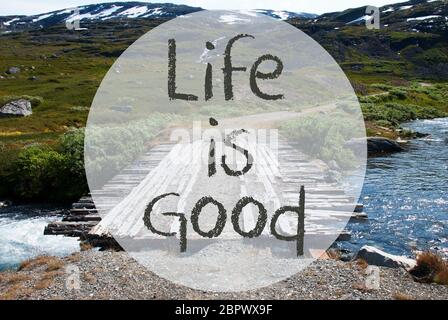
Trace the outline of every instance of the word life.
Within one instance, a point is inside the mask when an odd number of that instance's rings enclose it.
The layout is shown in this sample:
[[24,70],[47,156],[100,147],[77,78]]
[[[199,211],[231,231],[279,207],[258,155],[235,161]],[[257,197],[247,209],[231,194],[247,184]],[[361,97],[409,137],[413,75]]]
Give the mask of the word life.
[[[259,87],[257,80],[277,79],[282,74],[283,68],[283,63],[279,57],[269,54],[264,54],[257,59],[253,64],[250,71],[250,87],[253,93],[258,97],[265,100],[279,100],[284,99],[284,94],[271,94],[263,92]],[[239,40],[245,38],[255,39],[254,36],[247,34],[240,34],[230,39],[226,47],[224,55],[224,66],[222,70],[224,75],[224,92],[226,101],[234,99],[232,77],[234,72],[246,72],[248,67],[235,67],[232,63],[232,46]],[[171,38],[168,42],[168,95],[171,100],[176,100],[198,101],[198,96],[193,94],[183,93],[177,92],[176,75],[176,40]],[[213,72],[213,67],[209,62],[206,68],[204,86],[204,94],[205,102],[213,98],[213,84],[212,80]],[[276,63],[276,67],[274,71],[267,73],[259,72],[260,65],[267,61],[272,61]],[[206,42],[206,48],[209,50],[215,50],[215,45],[210,42]]]

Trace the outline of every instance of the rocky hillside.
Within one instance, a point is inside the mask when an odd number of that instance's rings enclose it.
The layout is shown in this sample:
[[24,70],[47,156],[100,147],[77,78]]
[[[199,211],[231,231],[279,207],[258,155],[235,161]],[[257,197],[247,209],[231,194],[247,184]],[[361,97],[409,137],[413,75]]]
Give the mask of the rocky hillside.
[[[28,16],[12,16],[0,17],[0,21],[5,32],[17,31],[21,30],[50,27],[77,19],[83,21],[96,22],[113,21],[127,19],[170,19],[179,16],[203,10],[202,8],[166,3],[126,2],[114,2],[88,5],[78,7],[79,11],[79,16],[74,13],[73,8],[68,8],[38,15]],[[307,13],[300,13],[285,11],[279,11],[264,9],[257,9],[252,11],[270,16],[277,19],[286,20],[297,18],[311,19],[317,17],[318,15]]]
[[[43,28],[63,24],[67,21],[73,21],[76,17],[83,21],[96,22],[129,19],[168,19],[202,10],[202,8],[166,3],[124,2],[107,3],[87,5],[78,7],[79,11],[79,17],[74,13],[73,8],[69,8],[31,16],[6,16],[0,17],[0,24],[4,32],[18,31],[28,29]],[[441,0],[411,0],[411,1],[388,5],[380,8],[382,27],[397,31],[426,32],[445,32],[448,28],[448,2]],[[327,13],[319,16],[311,13],[283,11],[264,9],[256,9],[252,11],[267,15],[277,19],[286,20],[299,19],[313,25],[325,24],[329,27],[336,28],[351,25],[363,25],[369,17],[366,13],[366,6],[353,8],[340,12]]]
[[201,8],[182,5],[178,5],[167,3],[162,4],[156,3],[132,2],[115,2],[111,3],[107,3],[87,5],[78,7],[79,15],[75,14],[73,8],[68,8],[38,15],[28,16],[12,16],[0,17],[0,21],[3,25],[3,28],[8,31],[14,31],[35,28],[43,28],[63,24],[67,21],[73,21],[74,19],[94,21],[98,22],[109,20],[116,20],[132,18],[163,19],[168,19],[202,10]]
[[389,78],[413,79],[448,80],[448,1],[420,0],[414,0],[406,2],[388,5],[381,8],[381,30],[368,30],[365,26],[365,19],[370,18],[365,15],[366,7],[350,9],[340,12],[328,13],[307,21],[294,19],[290,22],[311,36],[327,49],[340,64],[346,72],[352,74],[352,79],[362,82],[376,82],[380,79]]
[[[387,5],[381,8],[381,30],[367,30],[364,24],[366,19],[366,7],[353,8],[338,12],[328,13],[318,16],[311,14],[259,9],[252,10],[275,18],[287,21],[307,33],[324,46],[349,74],[353,80],[364,83],[369,82],[376,83],[380,79],[405,79],[448,80],[448,2],[437,0],[413,0]],[[165,3],[161,4],[140,2],[114,2],[110,3],[87,5],[79,7],[82,31],[69,33],[64,24],[74,19],[75,15],[70,8],[33,16],[16,16],[0,17],[0,36],[5,44],[14,39],[28,41],[44,46],[54,43],[79,43],[84,46],[78,50],[106,57],[118,57],[124,49],[145,32],[165,21],[178,16],[202,10],[201,8]],[[96,42],[95,48],[88,48],[87,43]]]
[[[411,0],[411,1],[388,5],[384,6],[380,8],[381,26],[390,30],[399,31],[424,32],[445,32],[448,28],[448,2],[436,0]],[[360,25],[365,24],[366,19],[370,19],[370,16],[366,15],[366,6],[349,9],[341,12],[327,13],[322,15],[310,22],[312,24],[320,24],[325,23],[333,27],[338,28],[349,25]]]

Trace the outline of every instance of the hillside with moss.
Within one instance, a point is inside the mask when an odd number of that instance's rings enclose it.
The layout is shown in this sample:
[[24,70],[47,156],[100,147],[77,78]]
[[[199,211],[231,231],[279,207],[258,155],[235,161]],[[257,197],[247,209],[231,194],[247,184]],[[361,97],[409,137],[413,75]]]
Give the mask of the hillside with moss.
[[[117,57],[138,38],[166,20],[160,17],[156,19],[127,19],[96,21],[83,21],[83,30],[68,30],[60,23],[43,28],[32,28],[0,34],[0,105],[19,98],[25,98],[31,101],[34,113],[28,117],[0,117],[0,197],[14,197],[28,200],[48,198],[52,194],[52,200],[71,201],[86,191],[82,165],[82,129],[85,125],[91,102],[102,79]],[[336,59],[348,76],[359,97],[367,124],[368,135],[381,135],[393,138],[409,135],[400,129],[401,122],[422,118],[431,118],[448,116],[448,34],[446,30],[446,22],[434,17],[431,29],[426,20],[411,20],[427,15],[447,16],[447,4],[443,2],[413,1],[380,8],[386,12],[381,30],[369,30],[362,24],[350,23],[363,15],[364,8],[352,9],[339,13],[326,14],[317,18],[292,19],[287,22],[307,33],[323,46]],[[15,66],[21,71],[12,74],[6,71]],[[55,191],[67,189],[64,195]],[[81,186],[73,189],[71,185]]]

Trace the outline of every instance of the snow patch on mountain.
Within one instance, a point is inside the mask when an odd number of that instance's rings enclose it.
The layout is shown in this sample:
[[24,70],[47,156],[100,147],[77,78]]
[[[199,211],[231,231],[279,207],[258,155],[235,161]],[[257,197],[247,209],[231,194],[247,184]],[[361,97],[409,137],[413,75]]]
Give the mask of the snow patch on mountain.
[[412,18],[408,18],[407,20],[408,22],[411,21],[419,21],[431,19],[439,18],[442,16],[438,15],[431,15],[427,16],[417,17]]
[[113,5],[112,7],[95,13],[96,12],[88,12],[83,14],[79,14],[79,15],[75,13],[70,16],[65,20],[68,22],[72,22],[75,20],[91,19],[89,20],[98,19],[102,19],[104,20],[111,15],[122,8],[124,7],[120,6],[117,6]]
[[45,14],[43,15],[42,15],[34,19],[33,18],[33,22],[37,22],[43,20],[52,16],[54,14]]
[[166,13],[162,11],[162,8],[153,8],[155,9],[150,9],[147,14],[146,14],[141,17],[145,18],[153,16],[160,16],[165,14]]
[[255,10],[251,10],[251,11],[265,15],[278,19],[283,20],[283,21],[295,18],[304,19],[302,18],[308,19],[312,19],[318,17],[318,15],[317,14],[313,14],[301,12],[293,12],[280,10],[258,9],[253,9]]
[[363,22],[367,21],[373,18],[369,15],[365,15],[361,17],[347,23],[347,25],[357,24]]
[[274,11],[273,14],[277,16],[282,20],[286,20],[288,19],[290,15],[287,12],[283,11]]
[[10,25],[14,22],[20,20],[20,18],[14,18],[14,19],[7,21],[3,23],[4,26],[8,26]]
[[148,12],[148,7],[146,6],[142,6],[138,7],[133,7],[119,13],[117,14],[120,16],[125,16],[129,18],[136,18],[145,14]]
[[232,25],[233,24],[237,24],[246,23],[250,22],[250,19],[248,19],[240,18],[235,15],[231,14],[226,14],[228,15],[221,15],[219,21],[220,22]]

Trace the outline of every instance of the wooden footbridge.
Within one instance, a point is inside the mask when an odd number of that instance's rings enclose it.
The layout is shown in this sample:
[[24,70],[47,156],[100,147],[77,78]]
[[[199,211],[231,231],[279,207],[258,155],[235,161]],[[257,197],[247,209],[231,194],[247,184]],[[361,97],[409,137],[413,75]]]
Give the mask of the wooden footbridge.
[[[269,215],[282,206],[298,204],[300,185],[306,185],[305,227],[306,237],[320,237],[327,236],[340,241],[350,240],[349,232],[341,231],[348,220],[363,220],[367,218],[363,212],[363,206],[356,203],[357,199],[349,197],[329,173],[325,165],[315,161],[311,161],[285,141],[280,139],[276,154],[266,145],[248,146],[249,151],[256,156],[253,168],[247,176],[235,178],[234,183],[219,176],[207,178],[207,165],[200,161],[201,151],[205,147],[202,141],[186,144],[176,144],[166,143],[155,146],[140,158],[112,179],[99,190],[95,190],[75,203],[69,213],[62,221],[49,224],[45,230],[45,234],[78,237],[94,246],[105,247],[119,247],[112,237],[130,237],[134,239],[163,238],[149,232],[142,222],[143,214],[146,204],[157,196],[165,193],[176,192],[181,196],[171,204],[180,212],[189,212],[192,202],[196,201],[208,191],[218,194],[228,192],[239,193],[240,197],[251,196],[265,204]],[[248,205],[241,216],[242,229],[251,230],[258,218],[258,212]],[[279,227],[286,233],[291,232],[298,218],[282,221]],[[239,236],[232,229],[228,222],[220,238]],[[178,219],[172,218],[164,230],[178,231]],[[234,204],[225,204],[228,213],[232,210]],[[199,237],[189,229],[189,237]],[[268,224],[263,232],[269,232]],[[210,179],[214,179],[213,184],[209,184]]]

